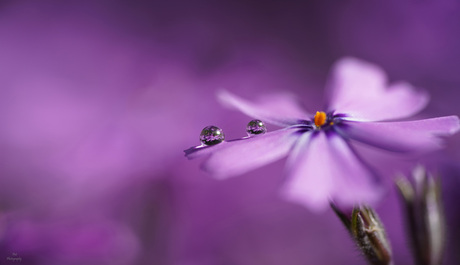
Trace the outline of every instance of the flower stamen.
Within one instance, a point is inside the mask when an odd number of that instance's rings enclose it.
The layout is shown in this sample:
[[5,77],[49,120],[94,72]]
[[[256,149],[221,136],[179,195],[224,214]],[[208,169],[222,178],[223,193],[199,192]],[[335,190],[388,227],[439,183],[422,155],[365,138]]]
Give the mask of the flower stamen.
[[321,111],[317,111],[314,117],[314,122],[317,127],[321,127],[322,126],[326,123],[327,117],[326,113]]

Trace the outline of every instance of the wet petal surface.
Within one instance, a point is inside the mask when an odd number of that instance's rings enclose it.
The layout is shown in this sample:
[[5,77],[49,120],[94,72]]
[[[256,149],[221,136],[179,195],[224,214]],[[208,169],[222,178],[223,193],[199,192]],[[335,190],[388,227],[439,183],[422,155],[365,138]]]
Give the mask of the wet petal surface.
[[249,171],[280,159],[288,154],[298,137],[298,133],[296,129],[282,129],[264,134],[238,140],[227,142],[213,146],[198,148],[192,148],[186,151],[186,155],[189,159],[210,155],[203,165],[204,169],[209,172],[215,177],[221,179],[245,173]]

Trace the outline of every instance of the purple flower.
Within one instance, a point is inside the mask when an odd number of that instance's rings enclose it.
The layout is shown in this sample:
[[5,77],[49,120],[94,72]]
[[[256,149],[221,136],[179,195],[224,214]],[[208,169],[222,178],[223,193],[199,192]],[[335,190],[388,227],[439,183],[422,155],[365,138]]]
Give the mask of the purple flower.
[[385,73],[377,66],[351,58],[346,58],[339,61],[334,67],[331,79],[327,87],[327,104],[324,110],[317,111],[315,115],[307,114],[292,97],[287,95],[267,96],[261,101],[256,103],[247,101],[225,91],[219,93],[219,98],[223,103],[248,115],[268,123],[284,127],[276,131],[221,143],[213,146],[199,146],[185,150],[187,158],[208,157],[202,167],[218,178],[225,178],[241,174],[287,156],[288,177],[282,190],[282,195],[289,200],[301,203],[315,210],[324,209],[331,200],[343,205],[350,205],[361,202],[372,203],[379,199],[383,193],[378,178],[366,165],[356,153],[351,144],[356,141],[382,149],[397,152],[424,152],[441,147],[442,137],[456,133],[460,128],[458,116],[451,116],[411,121],[391,121],[406,118],[415,114],[425,107],[429,100],[428,94],[414,89],[409,83],[399,82],[388,86]]

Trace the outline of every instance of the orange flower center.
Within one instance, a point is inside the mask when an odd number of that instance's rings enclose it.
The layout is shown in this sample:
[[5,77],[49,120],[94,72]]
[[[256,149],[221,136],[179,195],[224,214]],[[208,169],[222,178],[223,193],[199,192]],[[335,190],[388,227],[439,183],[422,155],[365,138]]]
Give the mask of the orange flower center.
[[321,111],[317,111],[314,117],[314,122],[317,127],[320,127],[326,123],[327,117],[326,113]]

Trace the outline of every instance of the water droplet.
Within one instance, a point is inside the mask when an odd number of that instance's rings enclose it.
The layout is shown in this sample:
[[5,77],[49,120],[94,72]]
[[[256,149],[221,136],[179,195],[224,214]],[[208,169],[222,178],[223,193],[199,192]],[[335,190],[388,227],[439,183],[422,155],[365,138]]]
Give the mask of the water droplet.
[[215,145],[220,143],[224,141],[225,137],[223,131],[223,130],[218,127],[214,126],[207,126],[201,131],[200,138],[201,143],[205,145]]
[[266,133],[267,130],[263,122],[259,120],[253,120],[249,122],[246,128],[247,133],[250,135],[255,135],[262,134]]

